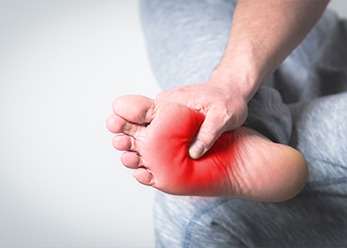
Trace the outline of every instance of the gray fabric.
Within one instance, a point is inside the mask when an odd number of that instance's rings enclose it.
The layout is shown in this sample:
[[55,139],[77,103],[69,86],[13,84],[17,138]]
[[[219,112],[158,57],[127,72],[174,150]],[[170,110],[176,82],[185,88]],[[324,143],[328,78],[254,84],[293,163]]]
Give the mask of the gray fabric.
[[[326,11],[322,18],[298,48],[290,55],[257,93],[249,104],[249,114],[246,125],[258,130],[276,142],[287,143],[301,151],[307,159],[309,168],[309,180],[303,191],[294,199],[281,203],[263,203],[227,198],[179,197],[158,192],[155,205],[155,222],[157,247],[310,247],[347,247],[347,96],[347,66],[347,52],[346,21],[340,21],[333,12]],[[169,89],[179,86],[205,81],[220,60],[227,42],[235,1],[211,0],[172,1],[164,0],[142,0],[141,5],[141,15],[150,59],[154,73],[163,89]]]
[[248,105],[248,115],[247,119],[243,125],[253,129],[261,133],[270,139],[275,142],[284,144],[288,144],[291,133],[292,127],[292,121],[290,111],[288,106],[283,103],[280,94],[274,89],[267,86],[262,86],[257,92],[253,98]]

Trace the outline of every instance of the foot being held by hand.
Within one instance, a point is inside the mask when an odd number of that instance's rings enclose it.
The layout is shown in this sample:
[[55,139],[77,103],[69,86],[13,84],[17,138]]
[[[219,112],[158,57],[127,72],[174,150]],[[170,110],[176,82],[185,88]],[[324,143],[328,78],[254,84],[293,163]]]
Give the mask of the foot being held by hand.
[[107,129],[116,134],[113,140],[114,147],[118,150],[124,151],[121,157],[122,163],[127,167],[134,170],[134,177],[141,183],[170,194],[180,195],[237,197],[261,201],[281,201],[294,197],[303,187],[307,178],[307,166],[304,158],[299,152],[288,146],[274,143],[259,133],[249,128],[243,127],[223,134],[209,151],[202,158],[195,160],[189,157],[188,150],[189,146],[204,118],[203,114],[182,105],[163,101],[155,101],[144,96],[132,95],[118,98],[114,103],[113,108],[114,114],[107,119]]

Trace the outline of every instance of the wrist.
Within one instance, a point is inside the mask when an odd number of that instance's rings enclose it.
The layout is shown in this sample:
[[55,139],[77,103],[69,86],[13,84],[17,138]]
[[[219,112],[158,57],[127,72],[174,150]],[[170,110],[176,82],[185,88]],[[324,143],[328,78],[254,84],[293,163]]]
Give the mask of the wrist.
[[222,88],[228,92],[233,92],[237,91],[240,96],[247,102],[252,98],[258,89],[260,85],[263,80],[262,76],[257,71],[255,67],[251,66],[251,63],[244,63],[240,60],[236,63],[230,59],[223,58],[221,62],[210,75],[210,81]]

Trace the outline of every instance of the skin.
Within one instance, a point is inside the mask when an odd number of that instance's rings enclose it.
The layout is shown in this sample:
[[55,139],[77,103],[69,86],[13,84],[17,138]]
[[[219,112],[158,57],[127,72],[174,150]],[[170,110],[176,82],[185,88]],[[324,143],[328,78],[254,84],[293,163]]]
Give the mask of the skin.
[[234,13],[229,39],[224,55],[220,63],[212,73],[208,81],[188,86],[177,88],[159,93],[156,99],[178,103],[197,110],[206,116],[189,149],[191,158],[200,158],[224,132],[229,131],[241,126],[247,117],[247,104],[265,79],[277,68],[288,55],[303,39],[321,16],[329,1],[325,0],[239,0]]
[[237,197],[261,201],[282,201],[294,197],[303,187],[307,178],[307,166],[304,158],[299,152],[290,147],[274,143],[252,129],[241,127],[229,132],[224,133],[215,143],[213,147],[200,159],[191,159],[188,153],[189,146],[196,132],[204,120],[205,116],[199,112],[179,104],[162,101],[155,101],[143,96],[133,95],[117,98],[113,105],[114,114],[107,119],[107,127],[111,132],[116,134],[113,140],[113,144],[116,149],[124,152],[121,157],[122,163],[127,167],[134,170],[134,176],[140,183],[150,186],[167,193],[178,195],[215,196]]

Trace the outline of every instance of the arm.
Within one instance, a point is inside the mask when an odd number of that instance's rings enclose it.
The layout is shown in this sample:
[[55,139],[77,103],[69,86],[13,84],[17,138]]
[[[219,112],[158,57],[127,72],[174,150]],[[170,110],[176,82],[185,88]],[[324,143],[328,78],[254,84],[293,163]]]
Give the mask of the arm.
[[323,0],[239,0],[234,13],[233,21],[228,43],[224,56],[220,64],[212,74],[211,78],[222,83],[224,88],[233,87],[232,84],[241,84],[239,87],[243,95],[248,102],[251,99],[261,84],[280,64],[288,55],[304,38],[321,16],[329,1]]
[[160,93],[157,98],[179,103],[198,110],[205,114],[205,118],[189,150],[191,158],[199,158],[210,148],[223,132],[232,130],[242,125],[247,118],[247,104],[265,79],[273,72],[286,57],[304,38],[318,20],[326,7],[328,0],[239,0],[234,13],[232,25],[228,42],[224,55],[220,63],[212,73],[209,80],[203,83],[178,88]]

